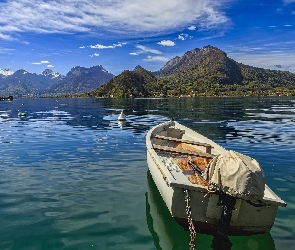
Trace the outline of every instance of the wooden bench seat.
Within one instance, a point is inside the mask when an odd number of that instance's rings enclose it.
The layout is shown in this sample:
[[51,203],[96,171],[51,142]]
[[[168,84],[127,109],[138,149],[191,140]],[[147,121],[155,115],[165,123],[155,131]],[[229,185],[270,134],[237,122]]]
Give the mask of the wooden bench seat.
[[209,158],[213,158],[216,156],[211,154],[205,153],[192,151],[179,149],[171,147],[163,146],[154,144],[153,147],[156,150],[168,152],[173,153],[178,153],[180,154],[193,156],[200,157]]
[[160,135],[153,135],[153,138],[158,139],[171,141],[176,142],[188,144],[199,146],[204,146],[206,148],[206,152],[209,153],[211,153],[211,148],[213,148],[213,146],[207,143],[203,143],[195,141],[180,139],[178,138],[168,137]]

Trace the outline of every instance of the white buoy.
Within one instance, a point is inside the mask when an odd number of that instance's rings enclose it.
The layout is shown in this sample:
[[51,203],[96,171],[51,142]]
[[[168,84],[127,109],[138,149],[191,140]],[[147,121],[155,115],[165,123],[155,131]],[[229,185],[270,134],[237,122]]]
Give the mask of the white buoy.
[[118,118],[118,121],[126,121],[126,117],[123,111],[124,110],[122,110]]

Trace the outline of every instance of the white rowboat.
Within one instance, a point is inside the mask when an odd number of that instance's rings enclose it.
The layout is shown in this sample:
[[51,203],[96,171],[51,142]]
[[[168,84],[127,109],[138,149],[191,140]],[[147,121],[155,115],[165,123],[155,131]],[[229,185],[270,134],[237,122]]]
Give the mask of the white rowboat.
[[[212,188],[211,181],[205,178],[203,173],[213,161],[216,157],[227,153],[228,151],[211,140],[196,132],[174,121],[170,121],[153,127],[146,135],[147,157],[148,167],[152,177],[172,217],[185,229],[189,229],[190,222],[191,220],[196,231],[208,234],[215,234],[220,228],[226,205],[220,204],[222,192]],[[232,211],[230,212],[229,225],[226,230],[226,234],[231,235],[248,235],[264,233],[268,232],[272,228],[277,212],[279,206],[286,207],[286,203],[282,200],[263,182],[263,190],[261,199],[256,201],[248,200],[243,196],[238,196],[234,197],[234,202]],[[191,219],[190,221],[186,208],[189,194],[189,205],[191,212]],[[197,170],[187,162],[194,162],[199,167]]]

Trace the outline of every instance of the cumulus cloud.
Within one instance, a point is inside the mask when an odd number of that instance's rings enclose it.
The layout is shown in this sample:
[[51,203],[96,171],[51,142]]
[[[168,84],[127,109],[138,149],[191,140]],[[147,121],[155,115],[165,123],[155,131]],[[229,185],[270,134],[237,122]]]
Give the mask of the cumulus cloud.
[[90,55],[90,57],[96,57],[100,55],[97,53],[93,53],[95,54]]
[[44,61],[34,62],[31,64],[38,65],[51,63],[49,61],[45,60]]
[[178,39],[183,41],[184,40],[186,39],[181,35],[178,35]]
[[156,43],[163,46],[175,46],[175,42],[174,42],[170,40],[161,40],[163,41]]
[[93,49],[113,49],[117,47],[121,47],[127,43],[116,43],[118,44],[108,45],[106,45],[108,46],[99,44],[93,45],[88,46]]
[[46,66],[48,67],[46,68],[53,68],[54,66],[50,64]]
[[184,41],[185,40],[190,36],[187,34],[183,34],[183,33],[179,35],[178,34],[178,39]]
[[[229,21],[222,9],[224,4],[230,0],[219,0],[217,4],[215,0],[169,0],[169,2],[156,0],[147,0],[143,1],[129,0],[120,1],[116,0],[95,0],[91,1],[87,0],[57,0],[53,1],[41,0],[9,0],[0,2],[1,15],[0,16],[0,39],[10,39],[17,33],[29,32],[45,34],[52,33],[71,33],[76,32],[102,34],[107,32],[131,36],[135,36],[140,34],[144,36],[153,35],[155,32],[163,34],[190,26],[191,27],[196,26],[209,29]],[[287,2],[293,1],[291,0],[284,0]]]
[[192,30],[190,31],[196,30],[196,26],[192,25],[193,26],[188,27],[188,30]]

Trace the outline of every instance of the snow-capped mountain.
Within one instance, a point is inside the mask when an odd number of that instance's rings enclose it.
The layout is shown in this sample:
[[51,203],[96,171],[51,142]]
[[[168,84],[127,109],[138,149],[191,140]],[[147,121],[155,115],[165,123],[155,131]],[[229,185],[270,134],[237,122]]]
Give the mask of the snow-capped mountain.
[[0,70],[0,96],[36,96],[48,94],[70,94],[83,93],[91,91],[106,83],[114,77],[114,75],[110,73],[101,66],[103,65],[99,65],[88,68],[77,66],[73,68],[64,76],[56,72],[54,72],[50,69],[43,70],[40,74],[30,73],[22,69],[16,71],[9,74],[10,70]]
[[72,68],[63,79],[59,81],[50,88],[47,92],[54,94],[71,94],[84,93],[92,91],[111,80],[115,76],[110,73],[101,66],[103,65],[99,65],[88,68],[77,66]]
[[0,67],[0,77],[6,77],[11,75],[15,73],[14,72],[8,69],[1,69]]
[[14,96],[35,95],[39,95],[46,92],[49,88],[64,77],[58,73],[55,73],[51,70],[44,70],[41,74],[29,73],[28,71],[21,69],[14,72],[7,69],[0,69],[0,96],[7,96],[11,95]]
[[41,74],[42,75],[47,76],[45,77],[58,78],[62,76],[60,73],[56,72],[54,72],[50,69],[46,69],[42,71]]

